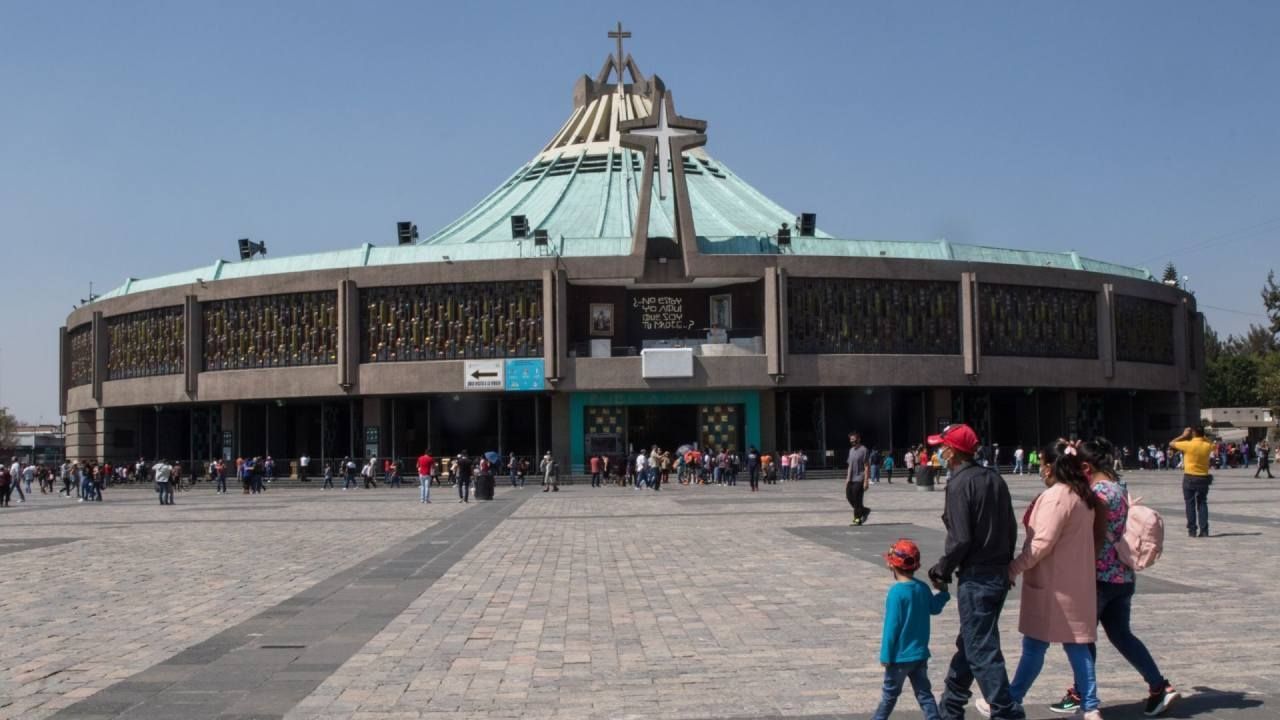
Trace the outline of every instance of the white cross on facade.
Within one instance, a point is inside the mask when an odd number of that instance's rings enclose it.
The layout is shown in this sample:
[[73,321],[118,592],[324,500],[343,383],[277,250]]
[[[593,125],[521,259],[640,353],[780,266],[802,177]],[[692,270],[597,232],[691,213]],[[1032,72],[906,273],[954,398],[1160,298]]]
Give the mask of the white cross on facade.
[[[638,128],[630,130],[631,134],[655,137],[657,144],[659,179],[659,193],[660,199],[666,199],[668,195],[668,175],[675,169],[671,165],[671,140],[676,137],[699,134],[693,130],[670,127],[668,123],[666,108],[667,103],[660,101],[657,128]],[[682,162],[682,158],[677,156],[676,161]]]

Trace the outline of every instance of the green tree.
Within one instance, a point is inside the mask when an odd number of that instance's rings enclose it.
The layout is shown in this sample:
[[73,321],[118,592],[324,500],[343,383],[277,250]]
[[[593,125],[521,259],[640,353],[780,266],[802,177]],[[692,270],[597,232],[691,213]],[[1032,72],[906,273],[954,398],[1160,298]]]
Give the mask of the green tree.
[[1268,328],[1258,325],[1251,325],[1248,332],[1242,336],[1229,336],[1227,343],[1230,347],[1230,353],[1252,355],[1261,357],[1280,350],[1280,345],[1277,341],[1276,337]]
[[1275,279],[1273,270],[1268,273],[1266,284],[1261,293],[1264,305],[1270,321],[1270,330],[1273,335],[1280,335],[1280,288]]
[[1205,320],[1203,337],[1204,339],[1204,353],[1205,361],[1209,363],[1217,360],[1228,351],[1228,349],[1216,331]]
[[1162,282],[1168,284],[1171,280],[1174,285],[1179,284],[1179,277],[1177,269],[1175,265],[1171,260],[1165,266],[1162,277]]
[[9,411],[7,407],[0,407],[0,447],[12,447],[15,440],[14,436],[17,426],[17,420]]
[[1259,383],[1261,359],[1257,356],[1240,354],[1224,354],[1215,360],[1206,363],[1205,392],[1203,402],[1204,407],[1245,407],[1258,406],[1261,401]]

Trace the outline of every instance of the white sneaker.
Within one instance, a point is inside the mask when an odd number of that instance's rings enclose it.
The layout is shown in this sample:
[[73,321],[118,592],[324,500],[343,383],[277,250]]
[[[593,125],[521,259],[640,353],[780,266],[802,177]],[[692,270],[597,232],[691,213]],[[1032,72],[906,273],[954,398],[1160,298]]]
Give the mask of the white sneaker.
[[986,718],[991,718],[991,709],[988,702],[982,697],[975,698],[975,708],[979,714]]
[[1099,710],[1095,709],[1090,711],[1085,711],[1078,715],[1083,720],[1103,720],[1103,716]]

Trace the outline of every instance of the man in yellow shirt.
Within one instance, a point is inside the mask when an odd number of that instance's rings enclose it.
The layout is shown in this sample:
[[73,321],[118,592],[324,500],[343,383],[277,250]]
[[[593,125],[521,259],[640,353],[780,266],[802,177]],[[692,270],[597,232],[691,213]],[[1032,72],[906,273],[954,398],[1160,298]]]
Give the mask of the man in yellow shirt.
[[1189,537],[1209,537],[1208,522],[1207,494],[1213,479],[1209,471],[1212,443],[1206,440],[1203,426],[1186,427],[1181,435],[1170,442],[1169,447],[1182,453],[1184,473],[1182,484]]

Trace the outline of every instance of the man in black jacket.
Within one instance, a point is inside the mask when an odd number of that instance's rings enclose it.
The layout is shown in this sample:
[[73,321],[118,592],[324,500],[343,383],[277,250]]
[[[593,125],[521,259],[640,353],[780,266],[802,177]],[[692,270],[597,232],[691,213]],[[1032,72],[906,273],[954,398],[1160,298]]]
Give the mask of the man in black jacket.
[[975,679],[991,708],[991,718],[1021,720],[1026,714],[1011,699],[1008,676],[1000,644],[998,621],[1010,587],[1008,568],[1013,558],[1018,531],[1008,487],[997,471],[974,463],[974,454],[979,445],[976,433],[967,425],[955,424],[928,438],[929,445],[941,445],[943,461],[952,473],[947,485],[943,519],[947,532],[944,554],[928,574],[936,589],[944,589],[958,573],[957,602],[960,618],[960,630],[956,641],[957,651],[950,662],[939,712],[945,720],[961,720]]

